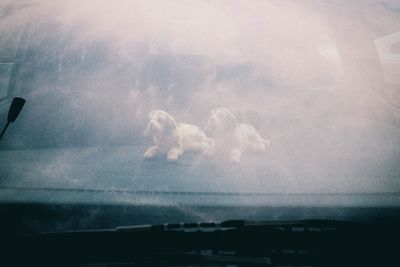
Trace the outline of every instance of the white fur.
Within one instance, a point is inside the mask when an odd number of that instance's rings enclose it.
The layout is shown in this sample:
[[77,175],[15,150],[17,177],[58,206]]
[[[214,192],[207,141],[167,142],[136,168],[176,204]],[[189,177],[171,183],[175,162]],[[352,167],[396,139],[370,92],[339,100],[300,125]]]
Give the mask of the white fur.
[[146,128],[143,132],[144,136],[151,136],[153,144],[144,154],[144,157],[148,159],[156,157],[158,155],[166,155],[167,161],[176,161],[185,151],[199,152],[203,152],[207,150],[209,146],[213,144],[212,139],[208,138],[204,132],[194,125],[181,123],[177,124],[174,118],[166,112],[161,110],[157,110],[149,113],[149,121]]
[[238,123],[236,118],[232,112],[225,108],[220,108],[211,111],[209,117],[205,130],[210,137],[214,139],[215,143],[207,152],[210,153],[214,153],[218,152],[224,154],[228,154],[230,161],[239,163],[243,152],[247,152],[258,153],[266,151],[266,148],[271,142],[261,137],[261,136],[254,127],[248,124]]

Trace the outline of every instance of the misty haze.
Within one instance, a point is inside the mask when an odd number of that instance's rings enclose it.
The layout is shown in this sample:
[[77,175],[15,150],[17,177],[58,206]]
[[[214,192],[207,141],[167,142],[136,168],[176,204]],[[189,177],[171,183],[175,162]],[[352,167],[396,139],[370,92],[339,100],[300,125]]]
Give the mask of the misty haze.
[[[177,192],[268,193],[371,193],[398,192],[400,187],[400,6],[396,1],[248,1],[39,1],[1,1],[0,6],[0,94],[1,122],[5,122],[10,99],[15,96],[26,98],[26,104],[18,119],[7,131],[0,143],[0,186],[7,188],[29,187]],[[205,147],[172,153],[170,139],[154,144],[152,137],[142,135],[149,122],[149,114],[156,110],[164,111],[174,118],[176,130],[182,122],[193,131]],[[230,130],[213,136],[207,129],[211,111],[223,107],[235,115],[235,127],[246,125],[254,138],[247,142],[233,137]],[[148,149],[157,145],[168,145],[158,156],[151,154]],[[1,199],[16,199],[15,191],[3,192]],[[215,143],[218,150],[226,152],[207,154],[207,148]],[[251,152],[232,148],[256,146]]]

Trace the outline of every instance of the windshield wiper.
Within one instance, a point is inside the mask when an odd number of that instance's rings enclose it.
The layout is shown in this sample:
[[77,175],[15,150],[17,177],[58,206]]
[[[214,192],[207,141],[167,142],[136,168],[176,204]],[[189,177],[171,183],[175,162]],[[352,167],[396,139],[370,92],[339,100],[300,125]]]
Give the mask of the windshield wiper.
[[9,109],[8,117],[7,118],[7,122],[5,126],[0,134],[0,138],[1,140],[5,132],[10,124],[11,123],[15,122],[15,121],[22,109],[25,103],[25,99],[17,97],[16,96],[13,100]]
[[399,228],[382,227],[378,225],[328,220],[276,221],[263,222],[238,220],[232,220],[219,223],[189,223],[131,226],[126,226],[110,229],[45,233],[22,237],[9,240],[7,249],[24,253],[24,257],[18,260],[33,262],[54,264],[60,262],[72,264],[83,263],[104,263],[127,262],[137,265],[200,264],[214,264],[255,265],[284,264],[287,260],[302,265],[314,265],[329,258],[336,263],[349,257],[360,262],[367,264],[372,262],[376,263],[374,259],[370,257],[366,263],[362,257],[370,254],[385,256],[388,260],[397,247],[390,247],[390,241],[397,241],[399,237]]

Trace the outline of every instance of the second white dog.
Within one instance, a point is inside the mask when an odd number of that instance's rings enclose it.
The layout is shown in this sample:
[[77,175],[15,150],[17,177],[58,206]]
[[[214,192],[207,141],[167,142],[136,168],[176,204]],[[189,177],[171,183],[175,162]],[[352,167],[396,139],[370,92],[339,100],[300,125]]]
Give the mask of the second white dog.
[[222,107],[210,112],[209,118],[205,130],[208,135],[215,140],[215,145],[208,150],[211,153],[217,153],[228,154],[229,160],[236,163],[240,162],[242,153],[245,152],[255,152],[257,153],[266,151],[266,147],[269,146],[270,142],[262,137],[252,125],[242,123],[238,123],[236,118],[231,111]]
[[207,137],[205,133],[196,126],[194,125],[181,123],[177,124],[175,119],[165,111],[159,110],[155,110],[149,114],[149,121],[146,128],[143,132],[144,136],[151,136],[153,144],[144,154],[144,157],[148,159],[153,158],[159,155],[165,155],[168,161],[176,161],[185,151],[200,152],[204,152],[213,144],[213,140]]

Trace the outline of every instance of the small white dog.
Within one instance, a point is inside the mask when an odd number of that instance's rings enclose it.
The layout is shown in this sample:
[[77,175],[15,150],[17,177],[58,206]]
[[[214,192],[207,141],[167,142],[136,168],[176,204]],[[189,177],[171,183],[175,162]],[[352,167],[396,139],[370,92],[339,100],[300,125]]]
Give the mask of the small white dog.
[[144,158],[150,159],[155,157],[158,155],[166,155],[167,161],[176,161],[185,151],[200,152],[204,152],[213,144],[213,140],[207,137],[205,133],[196,126],[194,125],[181,123],[177,124],[175,119],[165,111],[159,110],[154,110],[149,115],[149,121],[146,128],[143,133],[144,136],[152,136],[153,145],[144,154]]
[[207,153],[213,153],[218,152],[229,155],[229,160],[236,163],[240,162],[242,153],[245,152],[250,152],[257,153],[266,151],[266,147],[270,145],[270,141],[263,139],[254,127],[250,125],[242,123],[238,123],[236,118],[232,112],[225,108],[222,107],[211,111],[209,117],[205,130],[208,135],[215,140],[214,146],[209,149]]

